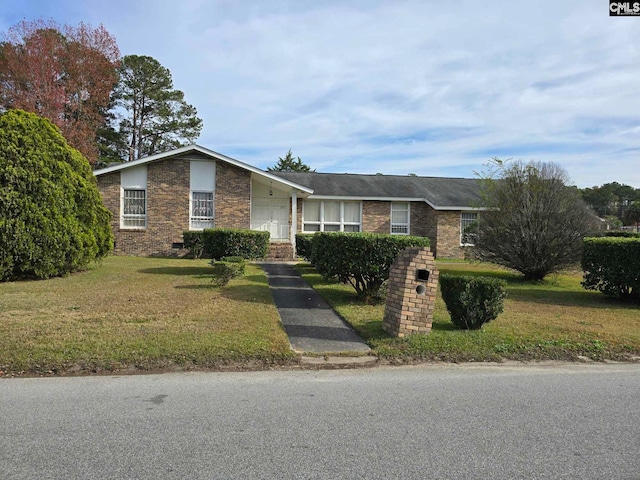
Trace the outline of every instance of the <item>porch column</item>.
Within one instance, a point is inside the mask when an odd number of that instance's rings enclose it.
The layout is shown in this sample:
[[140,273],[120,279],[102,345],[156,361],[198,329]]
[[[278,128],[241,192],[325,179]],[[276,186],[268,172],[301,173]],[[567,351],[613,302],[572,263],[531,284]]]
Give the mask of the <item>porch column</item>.
[[297,232],[297,194],[294,190],[291,195],[291,201],[292,209],[291,216],[292,222],[290,232],[290,241],[294,248],[294,254],[295,252],[295,236]]

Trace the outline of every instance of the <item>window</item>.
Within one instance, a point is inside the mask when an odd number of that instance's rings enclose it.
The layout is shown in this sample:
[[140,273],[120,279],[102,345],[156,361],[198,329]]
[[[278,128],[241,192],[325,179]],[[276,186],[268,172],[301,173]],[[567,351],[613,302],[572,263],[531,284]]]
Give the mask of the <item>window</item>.
[[191,193],[190,202],[190,230],[200,230],[214,227],[214,205],[215,175],[216,165],[214,161],[190,160],[190,189]]
[[308,200],[303,202],[303,232],[361,232],[361,202],[328,201]]
[[124,189],[123,196],[123,208],[122,227],[127,228],[146,228],[146,191],[139,189]]
[[391,203],[391,234],[405,235],[409,234],[409,202],[397,203]]
[[343,202],[343,231],[352,233],[361,231],[361,206],[360,202]]
[[199,230],[207,228],[213,228],[214,224],[213,196],[213,192],[194,192],[191,193],[191,206],[190,229]]
[[335,201],[323,201],[324,211],[324,232],[337,232],[341,231],[341,202]]
[[460,229],[460,241],[461,245],[467,245],[471,246],[476,244],[477,233],[478,213],[470,212],[461,212]]
[[147,172],[146,165],[142,165],[125,169],[120,172],[121,196],[121,218],[120,227],[126,229],[142,229],[146,228],[147,219],[146,202]]

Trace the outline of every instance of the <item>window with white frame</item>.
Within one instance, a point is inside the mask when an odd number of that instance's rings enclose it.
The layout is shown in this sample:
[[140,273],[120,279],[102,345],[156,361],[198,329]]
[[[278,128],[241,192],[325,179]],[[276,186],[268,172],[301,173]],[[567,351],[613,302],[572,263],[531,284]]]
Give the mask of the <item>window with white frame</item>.
[[342,202],[343,211],[342,218],[342,231],[347,232],[355,233],[361,231],[361,202]]
[[361,202],[339,201],[305,200],[303,204],[303,232],[361,232]]
[[121,190],[121,218],[120,227],[126,229],[144,229],[147,225],[147,201],[146,197],[147,177],[147,170],[146,165],[142,165],[125,169],[120,172]]
[[475,245],[477,236],[478,213],[474,212],[462,212],[460,222],[460,241],[461,245],[468,245],[470,246]]
[[190,230],[200,230],[214,227],[214,202],[215,180],[215,162],[198,160],[190,160]]
[[190,228],[194,230],[199,230],[207,228],[214,228],[213,192],[195,192],[191,192],[191,205]]
[[408,235],[410,231],[409,228],[409,202],[392,202],[391,207],[391,234],[404,235]]
[[146,191],[142,189],[123,189],[123,206],[122,227],[129,228],[146,228]]

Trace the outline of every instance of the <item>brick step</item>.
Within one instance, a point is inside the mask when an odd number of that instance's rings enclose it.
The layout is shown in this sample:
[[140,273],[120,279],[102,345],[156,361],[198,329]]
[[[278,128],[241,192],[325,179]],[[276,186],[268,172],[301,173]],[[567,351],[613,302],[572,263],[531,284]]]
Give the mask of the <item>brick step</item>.
[[292,245],[289,243],[271,243],[265,260],[270,261],[290,261],[294,258],[293,254],[294,254]]

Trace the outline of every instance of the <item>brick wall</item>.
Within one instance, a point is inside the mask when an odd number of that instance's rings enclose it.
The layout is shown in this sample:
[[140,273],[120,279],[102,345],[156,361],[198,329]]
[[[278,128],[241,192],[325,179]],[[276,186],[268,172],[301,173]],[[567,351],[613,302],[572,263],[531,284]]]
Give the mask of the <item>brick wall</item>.
[[232,165],[217,161],[216,170],[215,199],[215,226],[223,228],[242,228],[249,229],[251,220],[250,216],[251,180],[251,172]]
[[[180,158],[160,161],[147,164],[147,229],[120,229],[120,171],[114,172],[97,177],[98,186],[106,206],[113,214],[111,225],[115,240],[114,254],[144,256],[179,256],[186,253],[184,249],[172,248],[173,243],[183,243],[183,232],[189,229],[190,160]],[[215,224],[221,227],[250,228],[250,172],[221,162],[216,163]]]
[[439,211],[437,214],[437,237],[436,241],[437,249],[437,258],[464,258],[464,248],[460,246],[460,223],[461,211]]
[[302,208],[304,200],[305,199],[298,198],[297,201],[297,209],[296,207],[297,213],[297,224],[296,231],[299,233],[304,233],[302,227]]
[[363,201],[362,212],[362,228],[363,232],[372,233],[377,233],[390,234],[390,218],[391,206],[389,201]]
[[435,218],[436,220],[435,211],[429,205],[424,202],[410,202],[410,234],[416,236],[426,236],[431,239],[435,236],[436,226]]
[[120,242],[117,234],[119,230],[120,222],[120,188],[121,184],[120,175],[120,171],[116,172],[113,172],[96,177],[98,188],[101,193],[105,207],[112,213],[112,218],[110,223],[112,232],[114,233],[115,248],[119,247]]

